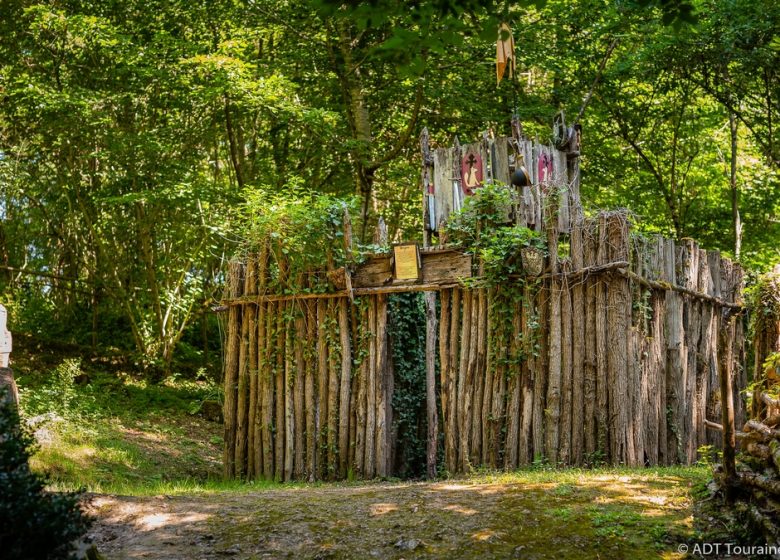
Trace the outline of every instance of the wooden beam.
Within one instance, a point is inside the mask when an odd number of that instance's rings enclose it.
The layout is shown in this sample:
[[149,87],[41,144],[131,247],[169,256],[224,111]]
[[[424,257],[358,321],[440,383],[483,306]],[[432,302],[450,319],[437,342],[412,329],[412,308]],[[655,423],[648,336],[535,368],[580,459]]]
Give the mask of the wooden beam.
[[[426,273],[426,256],[431,257],[435,255],[451,253],[449,251],[434,251],[422,254],[423,266],[423,282],[418,284],[401,282],[376,285],[372,285],[376,280],[369,280],[370,275],[376,276],[382,270],[389,270],[388,277],[392,277],[391,263],[389,255],[379,264],[379,257],[372,257],[378,260],[372,266],[373,272],[364,274],[362,278],[358,280],[358,273],[352,277],[353,287],[352,294],[356,296],[384,293],[394,293],[428,291],[438,291],[463,285],[460,280],[470,276],[448,275],[442,271],[451,266],[453,261],[442,259],[437,263],[435,258],[428,261],[430,267]],[[624,260],[610,263],[582,268],[568,272],[549,273],[534,277],[538,279],[563,278],[572,279],[600,274],[618,274],[637,282],[646,288],[663,291],[673,291],[709,302],[721,307],[740,311],[745,309],[745,305],[726,301],[721,298],[665,282],[649,280],[628,270],[629,263]],[[256,296],[225,299],[221,301],[221,305],[212,311],[218,312],[225,311],[229,306],[270,301],[284,301],[323,298],[324,299],[350,297],[350,292],[346,290],[336,292],[322,293],[277,294],[263,294]],[[485,279],[480,277],[474,277],[470,280],[474,286],[479,286]],[[511,275],[510,279],[527,278],[520,275]],[[470,268],[471,256],[458,253],[462,257],[467,257]],[[458,259],[458,266],[464,266],[465,260]]]

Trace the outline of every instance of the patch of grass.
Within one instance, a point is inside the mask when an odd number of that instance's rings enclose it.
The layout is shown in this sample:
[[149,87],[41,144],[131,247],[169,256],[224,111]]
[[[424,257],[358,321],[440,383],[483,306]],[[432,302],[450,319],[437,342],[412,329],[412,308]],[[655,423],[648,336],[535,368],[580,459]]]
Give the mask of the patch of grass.
[[574,487],[570,484],[564,483],[560,484],[554,488],[553,493],[556,496],[570,496],[574,491]]
[[16,375],[19,386],[22,416],[34,430],[40,448],[30,462],[35,470],[50,473],[52,488],[62,490],[84,489],[94,492],[125,493],[145,493],[147,488],[163,488],[166,484],[209,485],[221,475],[222,426],[191,414],[205,397],[215,394],[214,385],[204,380],[182,380],[174,377],[156,385],[124,372],[107,373],[99,370],[83,370],[80,359],[67,359],[50,371],[16,368]]

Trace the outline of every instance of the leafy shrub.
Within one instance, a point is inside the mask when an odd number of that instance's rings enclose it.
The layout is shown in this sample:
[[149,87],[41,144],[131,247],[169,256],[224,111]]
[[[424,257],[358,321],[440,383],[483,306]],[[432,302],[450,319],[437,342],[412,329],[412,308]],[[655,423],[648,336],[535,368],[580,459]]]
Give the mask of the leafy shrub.
[[24,414],[26,415],[53,412],[65,417],[72,417],[78,414],[81,403],[85,399],[84,395],[79,395],[75,382],[76,378],[83,374],[81,367],[81,360],[68,358],[62,361],[52,372],[47,382],[42,386],[33,391],[25,391]]
[[0,394],[0,549],[5,560],[49,560],[69,558],[73,550],[73,542],[86,532],[92,520],[80,510],[78,493],[51,493],[44,490],[47,480],[45,476],[32,472],[29,468],[29,458],[34,449],[34,439],[27,428],[21,425],[15,406],[5,405],[5,399]]
[[539,233],[522,226],[515,225],[510,218],[513,206],[516,202],[514,191],[509,187],[496,183],[486,185],[476,191],[475,195],[467,198],[462,209],[452,215],[447,225],[447,240],[458,245],[478,257],[484,268],[483,274],[488,285],[501,285],[512,275],[520,274],[523,269],[520,257],[521,250],[526,247],[531,247],[544,254],[546,251],[545,244]]

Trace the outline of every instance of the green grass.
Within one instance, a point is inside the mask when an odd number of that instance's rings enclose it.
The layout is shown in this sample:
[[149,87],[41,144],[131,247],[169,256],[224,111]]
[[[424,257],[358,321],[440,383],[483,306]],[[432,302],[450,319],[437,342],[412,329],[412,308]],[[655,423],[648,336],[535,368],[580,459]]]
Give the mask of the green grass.
[[72,490],[81,488],[94,492],[125,493],[157,493],[168,487],[193,488],[199,485],[205,487],[220,484],[222,427],[195,414],[203,400],[217,395],[214,385],[205,380],[189,381],[172,378],[160,384],[151,384],[141,378],[122,372],[109,373],[98,370],[83,371],[79,360],[71,359],[48,371],[14,365],[20,393],[22,415],[35,430],[39,448],[32,461],[33,468],[49,474],[52,489]]

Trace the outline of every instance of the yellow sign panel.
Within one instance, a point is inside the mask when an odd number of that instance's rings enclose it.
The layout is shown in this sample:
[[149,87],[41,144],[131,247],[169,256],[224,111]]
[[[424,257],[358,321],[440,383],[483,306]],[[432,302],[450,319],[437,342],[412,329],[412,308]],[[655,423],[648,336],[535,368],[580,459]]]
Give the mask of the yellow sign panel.
[[417,244],[407,244],[405,245],[397,245],[393,247],[394,252],[395,270],[395,280],[419,280],[419,256]]

